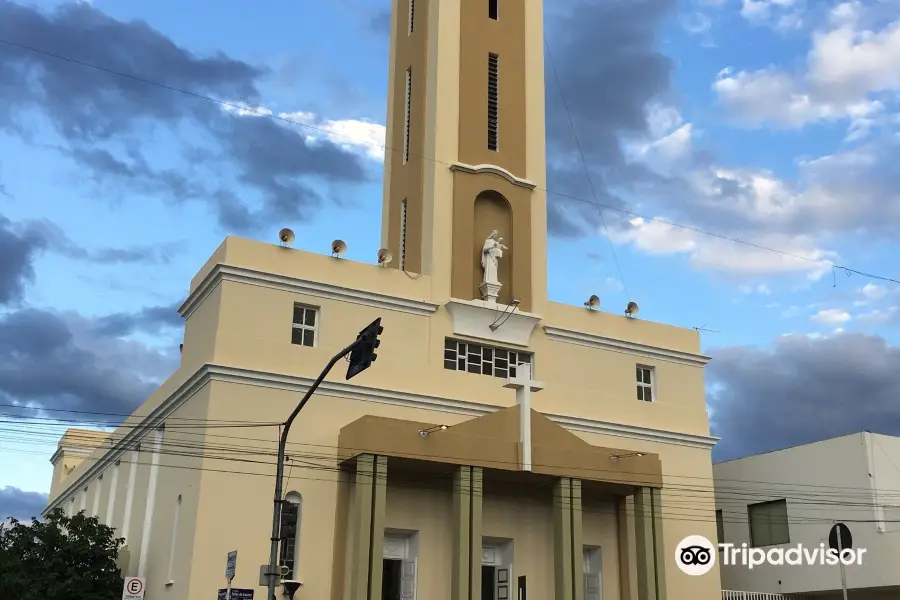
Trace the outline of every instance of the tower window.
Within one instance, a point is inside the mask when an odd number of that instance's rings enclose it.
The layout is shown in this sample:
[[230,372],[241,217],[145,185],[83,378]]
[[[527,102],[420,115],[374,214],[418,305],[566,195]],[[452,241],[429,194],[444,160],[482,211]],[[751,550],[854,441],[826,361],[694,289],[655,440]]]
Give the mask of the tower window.
[[488,72],[488,146],[489,150],[498,151],[498,114],[499,110],[498,101],[498,66],[499,58],[497,54],[489,53]]
[[415,0],[409,0],[408,19],[408,34],[412,34],[414,30],[415,3]]
[[493,20],[498,20],[498,0],[488,0],[488,10],[489,18]]
[[411,78],[411,67],[407,69],[406,76],[405,99],[404,135],[403,158],[403,164],[407,163],[409,159],[410,133],[411,103],[411,87],[412,83]]
[[405,271],[406,263],[407,233],[407,199],[402,199],[400,207],[400,232],[399,255],[399,267],[401,271]]

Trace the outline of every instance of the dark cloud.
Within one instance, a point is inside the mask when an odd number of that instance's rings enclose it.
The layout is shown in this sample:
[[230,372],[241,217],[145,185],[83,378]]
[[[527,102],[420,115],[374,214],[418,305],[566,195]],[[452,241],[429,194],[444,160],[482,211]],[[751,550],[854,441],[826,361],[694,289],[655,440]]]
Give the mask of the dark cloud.
[[[239,232],[253,229],[264,219],[309,219],[323,200],[306,179],[318,175],[330,182],[361,182],[370,178],[360,157],[325,141],[309,142],[299,126],[291,126],[263,117],[242,117],[216,103],[174,91],[171,87],[230,102],[260,103],[259,83],[269,70],[220,54],[200,58],[141,21],[120,22],[86,3],[65,3],[48,12],[4,0],[0,0],[0,37],[44,52],[0,44],[0,93],[5,98],[0,110],[0,128],[24,136],[37,113],[53,126],[64,142],[61,148],[89,173],[97,183],[118,188],[123,197],[136,192],[163,197],[170,202],[197,200],[209,203],[222,223]],[[200,139],[206,147],[199,148],[180,141],[178,169],[151,161],[143,140],[166,132],[173,140]],[[240,183],[256,193],[235,205],[229,175],[234,173],[233,183]],[[104,67],[97,70],[73,61]]]
[[177,311],[181,303],[167,305],[147,307],[135,313],[116,313],[97,318],[95,325],[96,331],[101,335],[121,337],[137,332],[152,333],[158,333],[166,329],[181,328],[184,324],[183,319]]
[[156,246],[121,248],[106,247],[95,250],[85,249],[69,239],[58,225],[47,220],[36,220],[14,223],[0,213],[0,299],[0,305],[16,304],[22,300],[26,285],[34,279],[33,261],[40,252],[49,251],[74,259],[99,264],[145,264],[168,263],[181,248],[181,244],[165,244]]
[[[562,194],[549,196],[548,226],[552,234],[567,237],[577,237],[596,233],[601,221],[597,207],[565,196],[597,201],[601,205],[627,208],[616,190],[651,176],[650,170],[628,163],[622,149],[622,136],[638,136],[648,132],[647,111],[652,101],[662,99],[669,91],[672,62],[658,51],[658,31],[664,18],[674,5],[674,0],[636,0],[628,2],[589,0],[568,0],[558,6],[548,7],[545,22],[548,49],[545,53],[547,108],[547,145],[551,163],[548,168],[548,188]],[[623,219],[622,213],[604,211],[608,227]],[[592,173],[589,183],[583,167],[581,154]]]
[[103,326],[117,334],[128,329],[127,324],[117,323],[118,332],[110,323],[97,322],[74,313],[58,313],[35,309],[23,309],[0,316],[0,396],[15,404],[66,410],[88,411],[118,415],[131,413],[178,365],[177,350],[168,352],[156,350],[137,342],[124,340],[107,332]]
[[33,231],[18,232],[14,230],[12,222],[4,216],[0,215],[0,275],[0,306],[21,301],[26,284],[34,279],[34,271],[32,265],[32,261],[37,253],[44,249],[45,245],[44,239]]
[[812,338],[801,334],[779,337],[769,349],[749,347],[731,347],[709,350],[714,359],[708,368],[710,387],[709,401],[713,434],[722,438],[714,452],[715,460],[724,460],[867,430],[878,433],[900,435],[900,369],[900,347],[890,345],[880,336],[845,333],[828,337]]
[[27,492],[15,487],[7,486],[0,489],[0,522],[11,517],[23,522],[29,523],[32,517],[39,517],[47,502],[47,495],[34,492]]

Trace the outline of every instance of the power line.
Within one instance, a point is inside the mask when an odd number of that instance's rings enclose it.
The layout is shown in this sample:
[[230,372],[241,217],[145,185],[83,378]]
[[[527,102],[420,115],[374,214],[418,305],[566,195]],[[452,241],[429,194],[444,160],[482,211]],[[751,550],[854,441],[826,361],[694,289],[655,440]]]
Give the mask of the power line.
[[[772,494],[785,492],[798,493],[807,497],[842,497],[858,495],[870,497],[872,491],[852,487],[735,479],[702,477],[668,472],[663,474],[667,480],[677,479],[705,482],[718,482],[718,485],[681,485],[671,482],[666,484],[667,488],[682,488],[694,490],[725,491],[731,490],[746,493],[750,491],[744,486],[729,486],[724,482],[754,484],[753,493]],[[275,456],[274,440],[188,432],[178,429],[177,433],[183,436],[202,436],[206,438],[221,438],[232,441],[273,443],[272,447],[249,444],[218,444],[205,441],[181,440],[166,436],[163,443],[164,447],[188,450],[237,453],[242,455],[250,453],[260,456]],[[330,445],[296,442],[288,444],[288,453],[295,458],[300,456],[312,459],[333,459],[339,456],[340,451],[361,451],[365,449],[339,447]],[[13,437],[0,437],[4,441],[22,444],[44,445],[43,440],[52,441],[52,432],[24,432],[13,429],[0,429],[0,435],[12,433]],[[454,461],[460,457],[439,455],[409,454],[414,458]],[[94,445],[88,436],[82,436],[84,449],[95,450],[103,448],[108,451],[115,448]],[[582,468],[577,471],[589,474],[619,473],[617,471],[595,468]],[[488,461],[501,469],[517,464],[506,461]],[[875,491],[882,495],[900,495],[900,491],[883,488]],[[300,447],[321,449],[317,452],[293,450]],[[117,445],[125,438],[107,440]],[[77,443],[79,438],[75,433],[69,437]],[[634,472],[635,475],[656,475],[651,473]],[[792,488],[814,488],[809,491],[799,490]],[[827,490],[848,490],[843,492]]]
[[[679,489],[666,486],[662,489],[665,493],[661,516],[669,520],[712,523],[715,519],[708,518],[714,506],[723,504],[717,498],[677,493]],[[452,467],[446,471],[437,473],[434,478],[419,478],[416,482],[390,481],[391,486],[440,491],[448,491],[452,473]],[[269,477],[268,473],[245,471],[159,462],[156,466],[164,468],[227,474]],[[246,458],[214,457],[163,449],[159,451],[160,456],[199,458],[228,462],[274,466],[273,462],[255,460]],[[746,523],[745,510],[739,510],[736,505],[734,510],[723,511],[723,522],[736,523]],[[298,476],[291,477],[297,480],[355,484],[353,477],[333,478]],[[798,524],[820,523],[831,523],[833,518],[797,515],[791,517],[790,522]],[[877,508],[881,505],[869,506],[843,502],[835,502],[827,509],[823,508],[817,510],[852,509]],[[348,475],[352,474],[338,467],[324,466],[301,466],[297,468]],[[841,518],[846,522],[869,523],[887,523],[900,522],[889,519],[857,519]],[[53,501],[71,502],[82,490],[66,490],[74,493],[56,496]],[[589,509],[594,512],[618,512],[617,508],[607,511],[596,505]],[[756,498],[760,502],[771,499],[772,493],[765,493]],[[139,466],[153,466],[152,462],[139,461],[128,461]],[[375,482],[388,482],[386,475],[374,475]],[[9,452],[24,454],[29,452],[5,449]],[[626,514],[635,515],[634,510],[626,510]],[[747,502],[739,507],[745,509]],[[477,495],[484,495],[484,489]],[[569,499],[561,498],[564,503]],[[537,489],[550,487],[546,485]],[[730,519],[725,520],[726,513]],[[296,462],[292,456],[291,462]],[[85,460],[98,460],[90,458]]]
[[548,42],[544,36],[544,45],[563,105],[572,133],[573,138],[587,179],[593,200],[599,214],[605,237],[608,241],[623,288],[629,300],[634,300],[629,294],[627,286],[614,245],[610,236],[603,211],[599,203],[588,165],[577,134],[577,130],[568,105],[552,55]]
[[[362,144],[392,152],[401,152],[387,145],[376,144],[359,137],[330,130],[307,123],[299,122],[266,110],[256,109],[221,100],[205,95],[119,71],[3,38],[0,38],[0,42],[9,46],[32,52],[135,81],[217,104],[226,108],[271,118],[331,136],[344,138]],[[851,274],[900,285],[900,280],[858,270],[848,266],[836,264],[825,259],[815,258],[781,250],[729,236],[655,217],[645,215],[616,206],[604,204],[595,199],[591,200],[543,188],[535,187],[545,193],[566,199],[592,204],[601,210],[610,210],[649,222],[653,222],[764,251],[772,252],[787,257],[815,264],[819,264]],[[412,157],[450,166],[451,163],[411,152]]]

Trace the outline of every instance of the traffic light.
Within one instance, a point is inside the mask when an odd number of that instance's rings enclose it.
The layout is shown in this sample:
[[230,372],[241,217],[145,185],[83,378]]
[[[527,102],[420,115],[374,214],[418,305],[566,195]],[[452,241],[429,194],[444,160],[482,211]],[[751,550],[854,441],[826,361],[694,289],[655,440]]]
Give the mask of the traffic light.
[[298,511],[298,504],[284,500],[282,503],[279,538],[282,540],[291,540],[296,538],[297,531]]
[[361,331],[358,336],[356,346],[352,351],[349,360],[349,365],[346,378],[348,380],[368,368],[376,359],[375,349],[379,348],[380,342],[378,336],[382,333],[384,329],[381,325],[381,318],[378,318]]

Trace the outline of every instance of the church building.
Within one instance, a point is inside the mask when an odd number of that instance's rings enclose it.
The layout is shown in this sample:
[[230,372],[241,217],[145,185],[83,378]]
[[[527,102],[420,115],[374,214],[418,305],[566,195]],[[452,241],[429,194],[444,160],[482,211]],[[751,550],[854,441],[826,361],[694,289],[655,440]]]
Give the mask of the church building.
[[194,278],[180,311],[185,321],[181,367],[111,435],[69,429],[53,457],[53,486],[47,508],[94,514],[124,537],[123,574],[145,579],[145,600],[210,600],[226,588],[226,556],[236,550],[232,598],[265,600],[279,423],[283,423],[329,361],[377,317],[384,328],[374,364],[350,380],[341,362],[322,383],[292,426],[287,444],[279,554],[281,577],[303,600],[720,600],[719,567],[702,576],[685,575],[674,562],[678,543],[691,534],[716,540],[710,436],[704,389],[704,357],[696,331],[645,321],[624,308],[550,302],[547,287],[547,214],[542,0],[393,0],[381,250],[372,248],[372,264],[346,260],[340,252],[320,254],[228,236]]

